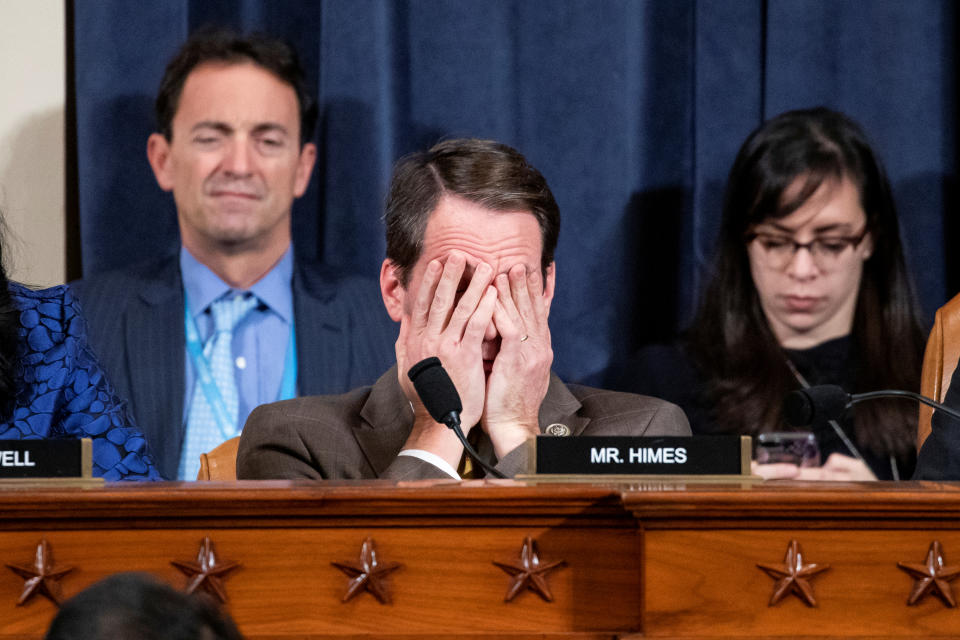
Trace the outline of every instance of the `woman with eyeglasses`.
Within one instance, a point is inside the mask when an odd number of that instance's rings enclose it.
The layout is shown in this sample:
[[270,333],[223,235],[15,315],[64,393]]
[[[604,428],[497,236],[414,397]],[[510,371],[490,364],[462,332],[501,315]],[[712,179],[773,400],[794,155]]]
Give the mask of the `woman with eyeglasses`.
[[[904,260],[895,207],[886,174],[858,125],[841,113],[821,108],[782,113],[753,132],[741,147],[728,178],[720,236],[715,261],[694,322],[676,346],[646,348],[632,367],[619,367],[610,385],[673,400],[687,411],[694,433],[750,434],[790,430],[781,417],[782,402],[788,391],[817,384],[836,384],[851,392],[885,389],[918,390],[925,335]],[[840,420],[813,424],[824,465],[801,469],[793,465],[760,465],[761,476],[812,479],[909,479],[915,463],[916,404],[897,400],[862,403]]]

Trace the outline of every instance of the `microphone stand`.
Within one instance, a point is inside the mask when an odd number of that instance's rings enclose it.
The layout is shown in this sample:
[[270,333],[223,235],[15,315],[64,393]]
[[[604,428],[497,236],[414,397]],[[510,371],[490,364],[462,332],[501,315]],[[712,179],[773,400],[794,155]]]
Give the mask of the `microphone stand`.
[[486,473],[494,477],[504,479],[508,477],[483,460],[471,445],[462,431],[458,412],[451,412],[444,417],[443,423],[454,432],[457,437],[472,460],[484,469]]
[[944,413],[960,421],[960,412],[957,411],[941,403],[937,402],[918,393],[908,391],[896,390],[883,390],[854,394],[851,395],[847,408],[862,401],[880,398],[904,398],[913,399]]

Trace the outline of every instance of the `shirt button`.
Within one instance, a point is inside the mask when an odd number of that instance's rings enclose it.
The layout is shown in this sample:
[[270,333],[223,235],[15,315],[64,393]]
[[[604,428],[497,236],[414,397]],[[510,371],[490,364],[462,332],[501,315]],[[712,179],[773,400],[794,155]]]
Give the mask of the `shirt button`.
[[236,358],[235,363],[237,368],[243,370],[246,368],[247,364],[246,357],[240,356]]

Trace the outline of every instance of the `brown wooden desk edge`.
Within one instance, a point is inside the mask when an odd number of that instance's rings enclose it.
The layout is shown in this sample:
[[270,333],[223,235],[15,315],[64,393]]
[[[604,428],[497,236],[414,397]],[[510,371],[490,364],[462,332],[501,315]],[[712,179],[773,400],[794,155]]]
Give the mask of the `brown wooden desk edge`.
[[[189,559],[201,537],[210,536],[222,557],[244,565],[225,582],[242,629],[252,638],[497,638],[501,640],[634,638],[767,637],[761,630],[795,616],[812,616],[847,630],[835,637],[886,638],[960,635],[960,612],[930,597],[918,607],[905,606],[911,578],[897,569],[897,561],[919,562],[933,539],[943,540],[951,566],[960,558],[960,483],[861,483],[735,482],[725,485],[646,479],[635,482],[553,483],[533,484],[511,481],[428,482],[400,484],[384,481],[107,484],[97,488],[0,486],[0,535],[11,561],[25,563],[39,539],[49,536],[57,561],[88,568],[66,578],[68,596],[113,568],[112,549],[93,549],[90,541],[108,538],[131,554],[148,540],[160,547],[148,566],[176,586],[185,579],[169,566],[169,559]],[[401,561],[405,568],[392,577],[401,603],[384,607],[367,595],[340,604],[344,579],[329,561],[351,559],[367,535],[383,546],[384,559]],[[816,561],[835,565],[830,574],[814,582],[823,606],[808,608],[793,598],[773,609],[766,604],[772,584],[755,563],[779,561],[790,539],[797,539]],[[532,593],[523,593],[519,604],[502,602],[509,577],[490,562],[517,554],[525,535],[538,540],[545,560],[564,560],[569,566],[551,577],[558,603],[545,602]],[[883,576],[883,605],[859,613],[891,619],[889,636],[823,617],[837,598],[857,598],[849,585],[859,584],[850,567],[841,566],[866,539],[864,569]],[[456,574],[432,549],[458,554],[451,567],[467,561],[472,579],[459,595],[459,605],[437,606],[413,617],[411,587],[419,574],[419,589],[439,589]],[[21,618],[0,627],[0,638],[39,637],[37,624],[54,613],[50,603],[36,599],[19,608],[0,602]],[[282,588],[298,571],[269,540],[311,548],[310,590]],[[466,624],[486,623],[481,632],[470,634],[446,625],[468,613],[463,598],[472,603],[479,594],[485,599]],[[377,631],[373,624],[398,610],[419,632]],[[729,572],[683,566],[685,553],[707,567],[730,556],[739,568]],[[729,605],[751,629],[736,637],[722,614]],[[649,585],[680,580],[679,603]],[[757,592],[743,596],[722,585],[709,587],[711,580],[738,581]],[[436,537],[469,530],[462,553],[455,541]],[[290,606],[289,625],[276,617],[279,602]],[[584,564],[593,549],[603,554],[599,568]],[[8,572],[3,588],[15,595],[16,576]],[[422,571],[432,565],[441,572],[425,580]],[[604,612],[607,600],[628,608]],[[786,634],[781,626],[768,637],[802,637]],[[260,603],[264,593],[281,600]],[[742,597],[755,603],[744,610]],[[499,623],[488,615],[508,616]],[[507,623],[522,625],[512,633]],[[607,572],[616,578],[606,586]]]

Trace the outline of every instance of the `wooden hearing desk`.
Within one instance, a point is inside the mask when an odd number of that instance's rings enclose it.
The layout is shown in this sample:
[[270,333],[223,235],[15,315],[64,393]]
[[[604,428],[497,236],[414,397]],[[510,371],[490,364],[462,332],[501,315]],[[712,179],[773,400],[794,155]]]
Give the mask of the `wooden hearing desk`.
[[[272,483],[112,485],[96,488],[0,488],[0,638],[40,637],[56,607],[40,592],[18,607],[25,579],[4,565],[32,566],[41,547],[48,572],[74,568],[47,585],[68,597],[107,574],[130,570],[152,573],[180,589],[188,585],[189,565],[212,550],[211,569],[199,589],[223,587],[232,614],[248,638],[628,638],[841,637],[882,638],[960,636],[960,611],[946,604],[960,595],[960,534],[960,486],[912,483],[688,485],[667,483],[532,485],[478,482],[394,485],[386,483]],[[345,603],[353,566],[361,566],[364,543],[375,550],[380,570]],[[923,581],[897,565],[904,562],[922,576],[929,558],[942,579]],[[782,600],[769,605],[777,583],[784,587]],[[510,602],[504,601],[514,583],[520,589]],[[936,554],[943,553],[945,568],[937,567]],[[916,584],[917,603],[907,605]]]

